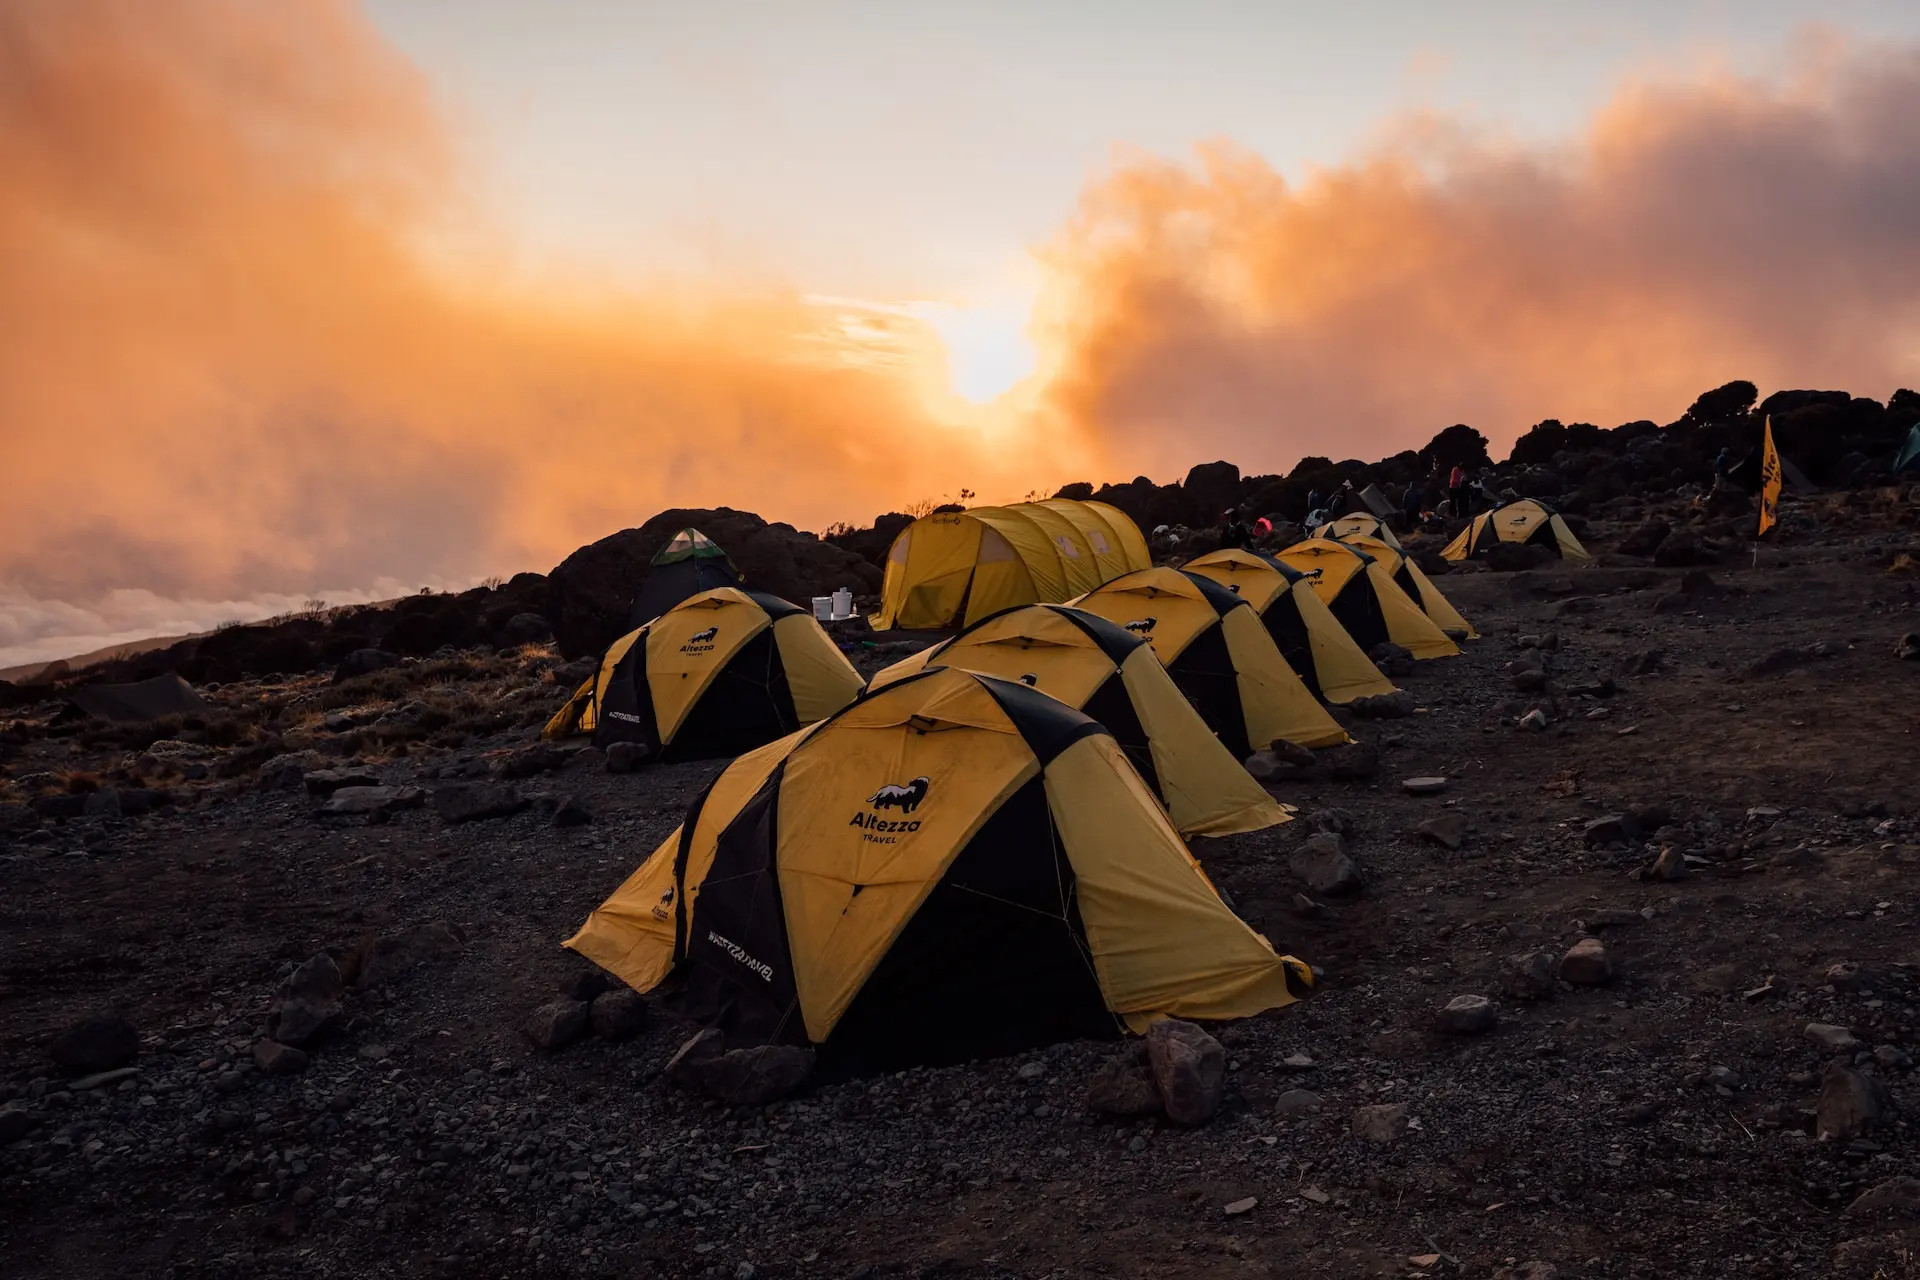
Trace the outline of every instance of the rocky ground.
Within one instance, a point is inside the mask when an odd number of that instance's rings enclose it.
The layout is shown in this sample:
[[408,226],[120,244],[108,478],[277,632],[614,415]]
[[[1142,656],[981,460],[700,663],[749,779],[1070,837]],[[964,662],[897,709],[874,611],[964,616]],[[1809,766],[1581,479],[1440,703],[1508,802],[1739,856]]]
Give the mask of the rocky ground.
[[[1352,726],[1379,754],[1374,778],[1274,783],[1300,821],[1195,849],[1245,917],[1324,975],[1310,1000],[1215,1032],[1228,1054],[1224,1105],[1200,1128],[1091,1113],[1086,1090],[1115,1046],[1073,1043],[1010,1059],[822,1087],[764,1108],[730,1108],[672,1086],[662,1068],[691,1029],[627,1006],[558,1051],[536,1049],[522,1024],[591,975],[557,944],[669,831],[718,763],[608,773],[598,753],[524,750],[575,674],[540,647],[440,656],[334,682],[321,673],[219,686],[209,720],[134,731],[48,724],[56,704],[26,705],[5,735],[0,873],[0,1271],[34,1276],[521,1275],[614,1276],[1904,1276],[1919,1273],[1912,1057],[1920,1052],[1918,663],[1894,657],[1920,602],[1909,494],[1877,490],[1790,504],[1785,540],[1752,556],[1722,539],[1707,570],[1610,553],[1588,568],[1456,572],[1439,583],[1485,638],[1402,679],[1420,711]],[[1294,872],[1297,850],[1331,831],[1354,864],[1358,891],[1319,895]],[[1685,524],[1679,506],[1593,519],[1595,549],[1630,543],[1649,515]],[[326,1026],[305,1038],[274,998],[297,970]],[[269,1030],[308,1042],[291,1056],[260,1043]],[[1408,794],[1413,777],[1447,778],[1438,794]],[[869,670],[900,654],[863,648]]]

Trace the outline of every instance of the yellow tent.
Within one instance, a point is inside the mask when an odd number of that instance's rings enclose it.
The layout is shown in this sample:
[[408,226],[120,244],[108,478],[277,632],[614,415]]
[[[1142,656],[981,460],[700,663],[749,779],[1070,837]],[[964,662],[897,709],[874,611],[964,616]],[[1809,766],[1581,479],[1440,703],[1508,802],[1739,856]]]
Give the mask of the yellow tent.
[[1455,640],[1480,638],[1471,623],[1461,615],[1413,560],[1400,549],[1376,538],[1356,534],[1344,536],[1341,540],[1374,556],[1393,580],[1409,598],[1413,600],[1442,631]]
[[1084,714],[1019,684],[949,668],[913,676],[869,695],[830,720],[734,760],[689,811],[687,819],[565,944],[644,993],[676,970],[675,1013],[719,1026],[729,1047],[774,1043],[815,1046],[822,1074],[851,1074],[1004,1055],[1071,1038],[1117,1035],[1167,1017],[1231,1019],[1290,1004],[1312,982],[1309,969],[1274,949],[1225,906],[1114,739]]
[[1146,638],[1169,674],[1231,753],[1240,759],[1280,738],[1310,747],[1342,744],[1350,739],[1293,672],[1249,604],[1207,578],[1164,566],[1130,573],[1071,603]]
[[721,586],[700,592],[610,645],[597,671],[549,721],[541,735],[548,739],[591,733],[597,747],[625,740],[641,743],[666,760],[722,757],[757,747],[836,712],[853,701],[864,683],[809,612],[771,595]]
[[1276,803],[1215,737],[1160,664],[1147,641],[1092,613],[1052,604],[1017,607],[977,623],[959,635],[880,671],[869,683],[870,693],[932,667],[956,667],[1026,684],[1087,714],[1105,727],[1165,806],[1182,835],[1220,836],[1266,828],[1288,821],[1286,808]]
[[875,629],[906,628],[943,629],[968,625],[1006,608],[1022,604],[1065,601],[1125,572],[1147,567],[1152,563],[1145,540],[1131,520],[1107,504],[1059,500],[940,513],[917,520],[897,536],[887,557],[880,612],[870,620]]
[[1422,660],[1459,654],[1459,648],[1392,579],[1378,560],[1363,550],[1336,540],[1309,538],[1277,553],[1276,557],[1312,579],[1315,592],[1361,647],[1369,652],[1384,640],[1397,643]]
[[1284,562],[1252,550],[1226,548],[1197,557],[1182,567],[1226,587],[1255,610],[1284,657],[1310,691],[1329,702],[1343,704],[1357,699],[1395,692],[1395,686],[1380,672],[1315,592],[1313,580]]
[[1369,511],[1345,515],[1321,525],[1314,532],[1314,536],[1345,540],[1356,534],[1375,538],[1396,549],[1401,548],[1397,538],[1388,523]]
[[1441,554],[1448,560],[1461,561],[1482,554],[1496,543],[1529,543],[1546,547],[1565,560],[1584,561],[1591,558],[1561,516],[1536,499],[1522,499],[1495,508],[1474,518],[1469,525]]

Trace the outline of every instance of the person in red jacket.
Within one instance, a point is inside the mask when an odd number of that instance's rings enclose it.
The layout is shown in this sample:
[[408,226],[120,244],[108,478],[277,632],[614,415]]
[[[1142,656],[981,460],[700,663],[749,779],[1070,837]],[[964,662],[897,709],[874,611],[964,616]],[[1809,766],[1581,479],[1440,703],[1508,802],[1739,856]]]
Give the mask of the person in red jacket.
[[1457,518],[1469,515],[1467,500],[1467,477],[1463,467],[1457,464],[1452,467],[1448,480],[1449,496],[1452,514]]

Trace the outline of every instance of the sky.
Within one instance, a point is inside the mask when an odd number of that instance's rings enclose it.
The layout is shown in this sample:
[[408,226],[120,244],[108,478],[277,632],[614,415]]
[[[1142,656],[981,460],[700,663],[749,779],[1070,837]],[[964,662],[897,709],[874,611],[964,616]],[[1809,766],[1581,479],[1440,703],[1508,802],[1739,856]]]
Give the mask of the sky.
[[1173,478],[1218,456],[1250,472],[1284,470],[1305,453],[1377,458],[1466,420],[1503,447],[1536,420],[1671,420],[1699,391],[1733,378],[1886,397],[1920,368],[1920,6],[1869,3],[1169,5],[700,5],[472,0],[16,0],[0,8],[0,463],[0,667],[245,617],[548,568],[575,547],[672,506],[733,505],[815,529],[967,490],[1008,501],[1076,479]]

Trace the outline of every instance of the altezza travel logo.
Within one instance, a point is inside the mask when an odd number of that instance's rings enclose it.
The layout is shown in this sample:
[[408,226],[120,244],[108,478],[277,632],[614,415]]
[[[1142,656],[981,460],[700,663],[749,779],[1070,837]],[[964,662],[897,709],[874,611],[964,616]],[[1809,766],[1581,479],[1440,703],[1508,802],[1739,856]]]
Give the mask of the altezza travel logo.
[[710,651],[714,648],[718,627],[716,625],[691,635],[681,647],[681,653],[697,653]]
[[856,812],[848,825],[862,829],[862,838],[868,842],[886,844],[896,843],[900,835],[920,830],[921,820],[915,818],[889,819],[883,815],[885,810],[896,809],[903,815],[911,815],[925,799],[930,789],[930,779],[921,775],[905,784],[886,784],[866,799],[870,809]]
[[1127,622],[1124,626],[1126,631],[1140,635],[1151,635],[1157,624],[1157,618],[1150,616]]

